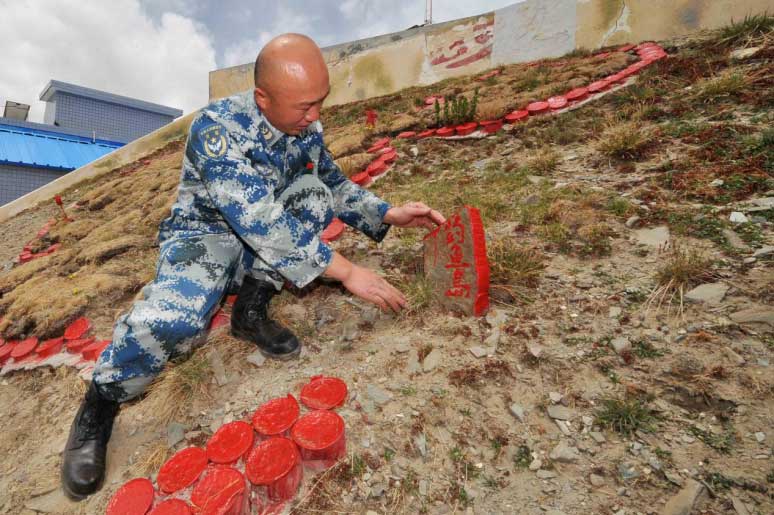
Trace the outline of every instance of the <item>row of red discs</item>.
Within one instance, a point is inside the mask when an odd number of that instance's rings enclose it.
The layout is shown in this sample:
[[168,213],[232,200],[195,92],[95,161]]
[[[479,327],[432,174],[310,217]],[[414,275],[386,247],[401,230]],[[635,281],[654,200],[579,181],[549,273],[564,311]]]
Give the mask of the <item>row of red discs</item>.
[[[585,87],[575,88],[562,95],[554,96],[542,101],[531,102],[522,109],[513,111],[501,119],[468,123],[455,126],[449,126],[417,132],[413,131],[402,132],[395,137],[402,139],[421,139],[433,136],[440,137],[463,136],[468,135],[479,129],[488,134],[494,133],[500,130],[505,122],[511,124],[526,120],[530,116],[537,115],[559,110],[586,99],[590,96],[607,90],[612,86],[622,83],[631,76],[636,74],[644,68],[661,59],[667,57],[667,53],[657,43],[648,42],[637,45],[627,45],[618,49],[621,53],[636,50],[641,60],[627,67],[619,72],[592,83]],[[443,97],[430,96],[425,100],[425,104],[429,106],[434,104],[436,100],[443,102]]]
[[24,246],[18,257],[18,263],[25,263],[37,258],[49,255],[55,252],[61,247],[61,243],[54,243],[44,250],[40,252],[34,253],[32,251],[33,243],[47,234],[52,226],[56,223],[56,219],[52,218],[41,228],[33,239]]
[[224,424],[210,438],[204,448],[188,447],[176,453],[160,467],[156,480],[157,490],[149,479],[140,478],[131,480],[118,489],[109,502],[106,511],[107,515],[190,515],[194,513],[205,515],[241,515],[247,513],[276,513],[295,496],[302,481],[304,468],[316,472],[329,468],[346,454],[345,421],[333,409],[343,404],[347,396],[347,386],[341,379],[316,375],[301,389],[300,400],[310,411],[301,416],[299,404],[292,395],[271,400],[260,406],[252,416],[251,423],[239,421]]
[[64,350],[71,354],[80,354],[83,359],[89,361],[95,361],[110,342],[110,340],[97,340],[93,337],[86,337],[91,328],[91,324],[87,318],[79,318],[67,327],[63,336],[42,341],[36,337],[32,337],[22,340],[12,340],[6,341],[0,338],[0,366],[7,362],[14,363],[24,363],[44,360]]

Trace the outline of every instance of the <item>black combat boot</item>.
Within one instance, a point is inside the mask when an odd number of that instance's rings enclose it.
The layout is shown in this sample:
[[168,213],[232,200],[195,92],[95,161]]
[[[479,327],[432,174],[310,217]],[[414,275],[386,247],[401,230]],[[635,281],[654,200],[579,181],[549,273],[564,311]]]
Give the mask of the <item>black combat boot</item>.
[[66,494],[73,499],[80,500],[97,491],[100,487],[105,474],[107,445],[110,438],[114,419],[119,409],[119,403],[102,397],[99,393],[94,382],[92,382],[78,411],[72,424],[68,440],[63,455],[61,474],[63,488]]
[[291,331],[268,317],[268,304],[277,291],[272,284],[246,275],[233,308],[231,319],[231,331],[233,335],[255,343],[262,354],[269,358],[282,360],[294,358],[300,353],[301,343]]

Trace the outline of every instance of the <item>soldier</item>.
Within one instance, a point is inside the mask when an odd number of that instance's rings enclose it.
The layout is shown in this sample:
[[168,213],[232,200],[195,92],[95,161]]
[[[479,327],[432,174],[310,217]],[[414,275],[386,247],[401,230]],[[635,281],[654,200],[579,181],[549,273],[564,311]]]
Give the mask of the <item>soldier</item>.
[[319,118],[321,107],[330,90],[328,71],[318,46],[306,36],[286,33],[265,45],[255,61],[255,90],[211,103],[198,114],[191,125],[185,150],[177,200],[159,231],[160,250],[155,279],[143,289],[142,298],[116,321],[112,342],[98,359],[89,388],[73,422],[62,460],[62,484],[67,495],[78,500],[98,490],[104,476],[106,451],[119,403],[138,397],[171,358],[186,353],[201,334],[230,287],[240,287],[232,315],[232,334],[251,341],[269,358],[288,359],[298,355],[302,345],[292,332],[267,316],[269,302],[286,281],[300,288],[321,276],[339,281],[352,293],[385,309],[400,310],[408,305],[405,296],[373,271],[352,263],[321,241],[319,235],[335,216],[378,242],[384,238],[390,226],[430,228],[444,222],[443,215],[416,201],[396,208],[345,178],[325,148]]

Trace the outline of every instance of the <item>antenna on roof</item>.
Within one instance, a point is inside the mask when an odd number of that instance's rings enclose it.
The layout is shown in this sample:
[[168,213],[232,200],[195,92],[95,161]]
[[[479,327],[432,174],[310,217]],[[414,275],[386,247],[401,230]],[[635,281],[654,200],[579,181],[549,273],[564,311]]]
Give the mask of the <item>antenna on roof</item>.
[[426,0],[426,8],[425,25],[428,25],[432,24],[432,0]]

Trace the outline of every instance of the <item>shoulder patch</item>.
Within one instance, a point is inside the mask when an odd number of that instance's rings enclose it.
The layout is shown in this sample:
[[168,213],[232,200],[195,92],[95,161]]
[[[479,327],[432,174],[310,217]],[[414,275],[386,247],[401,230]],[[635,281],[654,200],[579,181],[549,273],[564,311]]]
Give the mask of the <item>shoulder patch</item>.
[[227,148],[227,142],[224,128],[220,124],[215,123],[203,128],[198,131],[198,137],[201,143],[203,149],[206,155],[212,158],[219,158],[226,154]]

